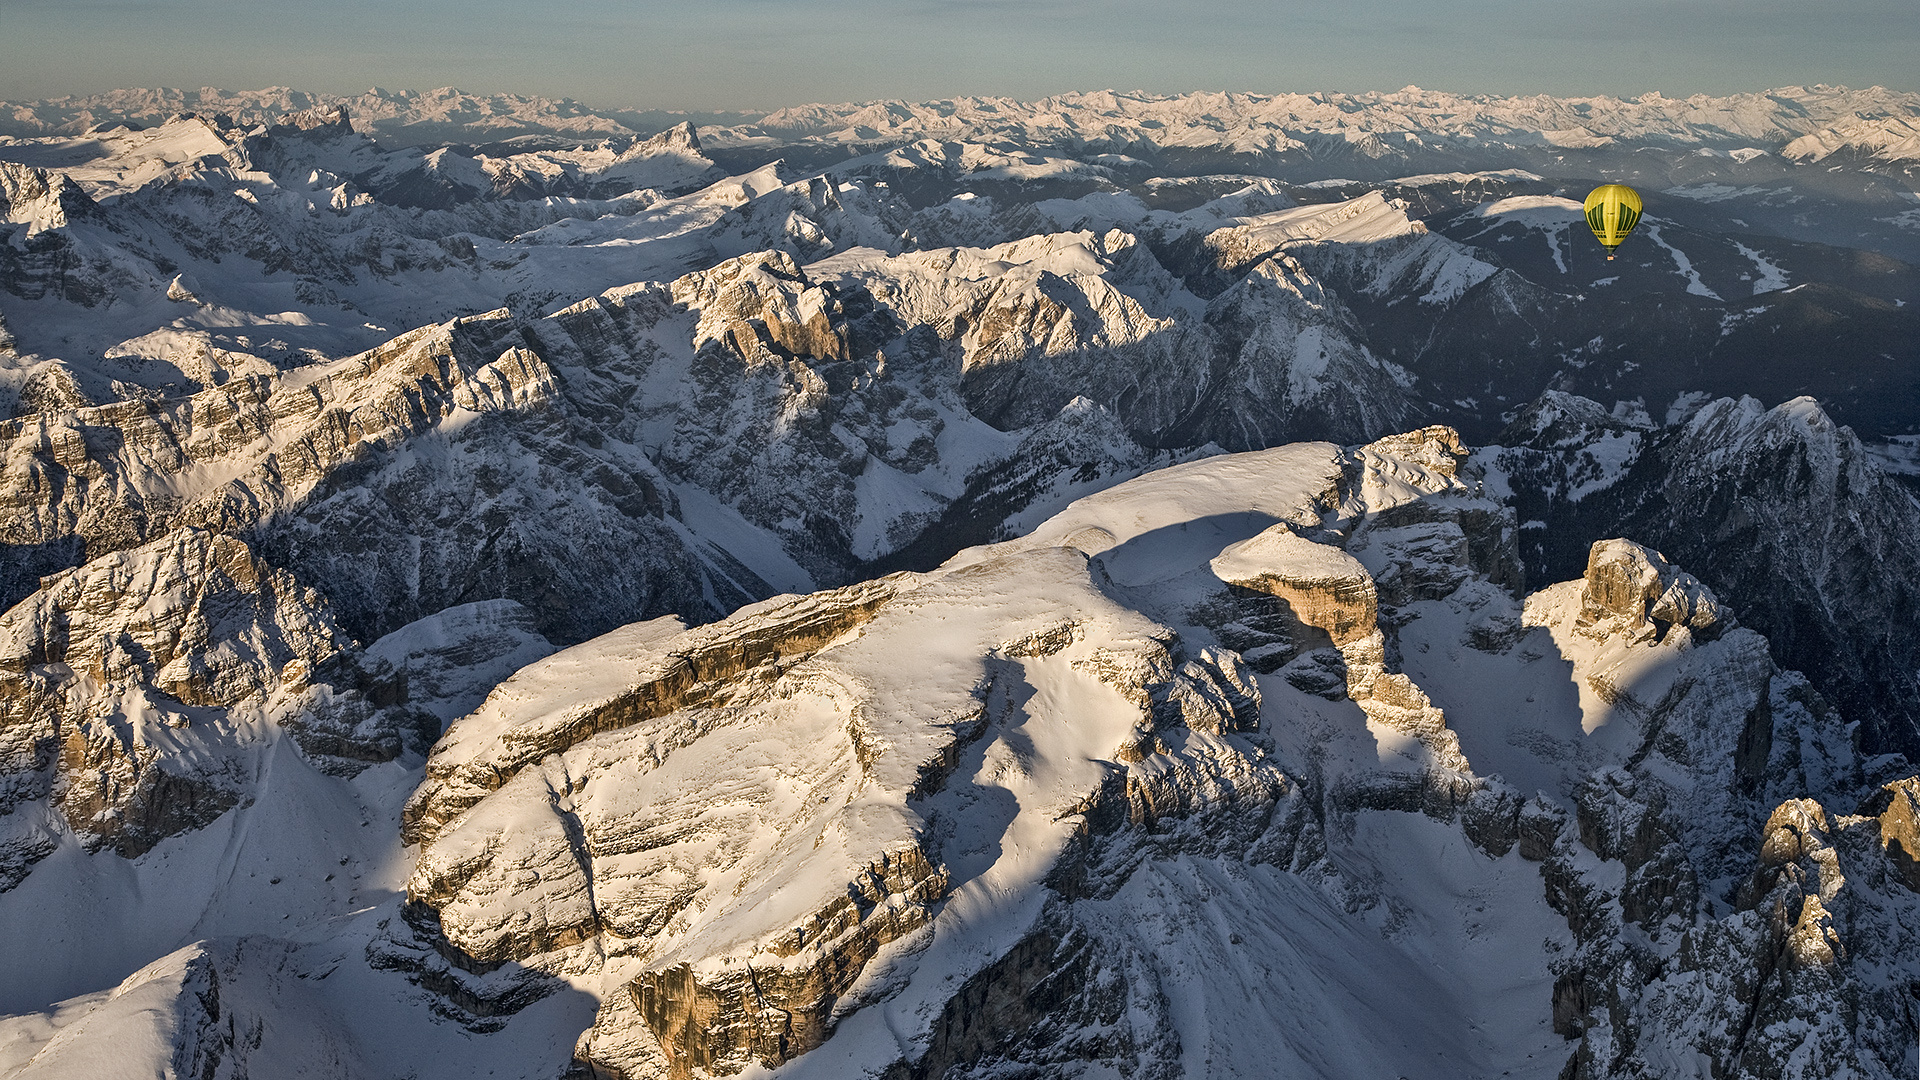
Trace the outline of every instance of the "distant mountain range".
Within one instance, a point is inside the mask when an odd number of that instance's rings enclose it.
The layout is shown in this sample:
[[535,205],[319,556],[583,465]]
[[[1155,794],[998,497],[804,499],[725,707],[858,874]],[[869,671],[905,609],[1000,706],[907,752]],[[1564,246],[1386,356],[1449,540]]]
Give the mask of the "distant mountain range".
[[685,121],[713,129],[705,138],[714,149],[765,142],[862,144],[930,139],[972,141],[1012,137],[1035,143],[1227,150],[1264,154],[1350,152],[1377,160],[1442,149],[1540,146],[1589,150],[1618,143],[1657,144],[1733,152],[1756,149],[1811,162],[1842,152],[1892,164],[1920,160],[1919,94],[1877,88],[1787,87],[1749,94],[1672,99],[1654,92],[1637,98],[1461,95],[1409,87],[1397,92],[1285,94],[1207,93],[1164,95],[1107,91],[1068,94],[1027,102],[1004,98],[966,97],[930,102],[886,101],[795,106],[764,113],[685,113],[593,107],[571,99],[469,94],[450,87],[427,91],[370,90],[358,95],[313,94],[280,87],[256,91],[133,89],[88,96],[0,104],[0,135],[76,134],[115,123],[156,124],[182,113],[224,114],[241,124],[273,123],[292,115],[344,106],[359,130],[405,143],[450,142],[487,143],[531,135],[571,139],[650,134]]

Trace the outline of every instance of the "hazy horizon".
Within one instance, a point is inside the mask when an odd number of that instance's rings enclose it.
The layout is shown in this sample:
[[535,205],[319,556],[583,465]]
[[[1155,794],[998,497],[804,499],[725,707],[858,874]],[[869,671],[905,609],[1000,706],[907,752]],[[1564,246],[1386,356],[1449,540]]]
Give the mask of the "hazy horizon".
[[[1028,103],[1049,99],[1101,93],[1177,98],[1219,93],[1271,97],[1324,93],[1341,94],[1357,98],[1372,95],[1389,96],[1406,90],[1471,97],[1519,100],[1542,92],[1505,93],[1413,84],[1394,88],[1371,88],[1348,91],[1310,88],[1254,89],[1221,86],[1166,89],[1120,86],[1075,87],[1034,95],[970,93],[924,96],[894,96],[768,102],[737,108],[672,108],[641,102],[610,101],[567,95],[531,93],[509,87],[483,90],[459,84],[405,86],[377,85],[339,91],[286,83],[259,86],[131,84],[101,90],[32,97],[0,98],[15,104],[69,100],[84,101],[124,93],[155,91],[188,94],[211,92],[234,95],[261,94],[281,90],[328,99],[349,100],[370,93],[393,96],[422,95],[448,90],[475,97],[499,96],[573,102],[599,114],[648,113],[685,116],[700,121],[762,116],[782,109],[812,106],[837,107],[895,102],[918,104],[964,100],[1005,100]],[[1700,94],[1717,100],[1747,94],[1763,94],[1796,87],[1854,92],[1881,89],[1899,93],[1920,92],[1883,85],[1804,82],[1735,88],[1720,92],[1682,95],[1654,89],[1620,93],[1548,93],[1552,97],[1571,101],[1604,97],[1631,102],[1657,96],[1682,101]]]
[[1403,0],[1365,0],[1335,9],[1304,3],[1048,0],[723,0],[702,7],[581,0],[562,18],[536,19],[500,1],[417,0],[393,6],[355,0],[326,7],[210,0],[0,0],[0,99],[33,100],[135,87],[289,87],[345,96],[376,86],[574,98],[604,108],[747,112],[803,103],[986,96],[1028,99],[1105,87],[1163,93],[1216,89],[1264,93],[1390,91],[1409,85],[1458,93],[1567,96],[1718,95],[1813,83],[1920,90],[1920,25],[1905,0],[1857,0],[1816,8],[1783,0],[1634,0],[1593,15],[1570,3],[1461,0],[1444,12]]

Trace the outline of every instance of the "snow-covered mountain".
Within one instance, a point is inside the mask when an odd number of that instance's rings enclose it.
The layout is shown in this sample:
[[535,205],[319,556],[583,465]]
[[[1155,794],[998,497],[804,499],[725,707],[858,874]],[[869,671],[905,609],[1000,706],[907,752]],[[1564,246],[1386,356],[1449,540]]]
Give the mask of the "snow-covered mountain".
[[[1920,754],[1920,464],[1920,221],[1905,144],[1920,98],[1822,87],[1683,101],[1376,95],[1123,95],[804,107],[759,117],[657,117],[505,96],[140,91],[8,107],[0,179],[0,919],[34,929],[0,947],[0,1076],[1363,1076],[1909,1076]],[[1600,176],[1639,183],[1649,213],[1617,261],[1586,244],[1577,199]]]
[[[1375,158],[1433,145],[1539,144],[1583,150],[1620,142],[1656,142],[1712,148],[1737,144],[1770,151],[1802,139],[1788,155],[1820,158],[1848,145],[1890,161],[1912,160],[1911,123],[1920,95],[1876,88],[1784,87],[1756,93],[1671,99],[1654,92],[1636,98],[1466,95],[1410,87],[1395,92],[1259,94],[1239,93],[1152,94],[1106,90],[1025,101],[994,97],[965,97],[928,102],[884,101],[787,107],[765,114],[701,114],[694,119],[715,125],[715,145],[769,142],[907,143],[920,139],[974,141],[1011,137],[1040,142],[1227,149],[1256,152],[1344,150]],[[242,124],[276,123],[296,114],[345,106],[362,132],[433,134],[438,141],[483,144],[528,135],[582,139],[649,133],[674,114],[598,108],[570,99],[469,94],[450,87],[424,92],[373,89],[359,95],[325,95],[279,87],[256,91],[133,89],[82,97],[4,103],[4,135],[80,134],[92,127],[129,123],[150,126],[182,113],[223,114]]]
[[1528,525],[1521,546],[1532,576],[1553,577],[1579,567],[1587,538],[1613,529],[1643,537],[1696,567],[1723,596],[1740,596],[1745,620],[1770,636],[1779,652],[1799,657],[1830,699],[1863,726],[1863,742],[1877,749],[1907,748],[1910,731],[1920,730],[1920,673],[1904,660],[1920,649],[1919,555],[1911,539],[1920,528],[1920,505],[1881,469],[1856,436],[1808,398],[1796,398],[1768,410],[1752,398],[1684,401],[1658,424],[1645,414],[1614,413],[1590,400],[1552,392],[1529,406],[1501,438],[1509,447],[1484,450]]
[[[216,866],[270,912],[204,914],[226,932],[137,970],[117,987],[0,1023],[17,1076],[81,1075],[110,1054],[124,1068],[258,1074],[296,1062],[316,1076],[440,1074],[479,1059],[518,1075],[896,1075],[1131,1070],[1153,1075],[1268,1076],[1275,1067],[1357,1076],[1378,1065],[1453,1075],[1647,1075],[1818,1058],[1829,1075],[1898,1076],[1905,1067],[1903,954],[1915,923],[1912,783],[1859,756],[1847,723],[1694,578],[1626,540],[1595,544],[1582,578],[1517,597],[1516,529],[1447,429],[1428,429],[1354,449],[1305,443],[1174,466],[1082,500],[1017,541],[967,551],[940,569],[763,603],[698,629],[670,619],[638,623],[521,668],[448,729],[419,774],[395,762],[329,777],[268,726],[254,730],[272,764]],[[435,616],[368,649],[416,678],[462,651],[476,682],[525,651],[499,611]],[[186,830],[127,863],[126,951],[166,935],[145,920],[203,903],[208,830]],[[0,904],[23,912],[91,888],[84,849],[65,837]],[[407,844],[369,850],[355,817]],[[390,1054],[379,1033],[404,1025],[407,1048]]]
[[[1284,94],[1213,93],[1166,95],[1106,91],[1068,94],[1027,102],[1001,98],[960,98],[924,103],[894,101],[791,107],[721,133],[715,143],[775,139],[867,143],[923,138],[974,140],[1015,135],[1044,142],[1105,143],[1118,150],[1133,144],[1257,153],[1335,153],[1367,158],[1401,156],[1431,147],[1539,144],[1570,149],[1590,149],[1622,142],[1661,143],[1708,148],[1813,138],[1794,155],[1818,154],[1817,146],[1870,144],[1892,162],[1909,158],[1911,149],[1898,140],[1875,140],[1866,133],[1896,131],[1920,106],[1920,95],[1876,88],[1790,87],[1749,94],[1669,99],[1655,92],[1633,99],[1481,96],[1429,91],[1410,86],[1397,92]],[[1852,123],[1869,115],[1883,123]]]
[[748,118],[738,114],[682,114],[649,110],[600,110],[571,99],[553,99],[507,94],[475,95],[450,87],[426,91],[372,89],[357,95],[315,94],[280,86],[257,91],[131,89],[94,95],[0,104],[0,134],[30,136],[86,133],[91,129],[127,125],[152,128],[182,114],[201,114],[211,118],[223,116],[240,125],[277,124],[299,114],[347,108],[355,119],[356,129],[404,145],[459,143],[484,144],[516,140],[565,144],[591,140],[649,135],[684,122],[738,122]]

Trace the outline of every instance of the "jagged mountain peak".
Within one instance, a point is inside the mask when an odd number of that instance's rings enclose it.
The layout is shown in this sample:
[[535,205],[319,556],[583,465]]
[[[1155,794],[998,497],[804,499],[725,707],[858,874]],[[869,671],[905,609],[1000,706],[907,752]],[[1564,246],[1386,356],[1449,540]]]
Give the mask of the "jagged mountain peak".
[[641,154],[654,153],[670,149],[684,151],[696,154],[700,153],[701,147],[696,129],[691,121],[683,121],[636,144],[630,153]]
[[[1835,422],[1812,398],[1794,398],[1769,409],[1752,397],[1700,400],[1701,395],[1683,395],[1661,426],[1584,399],[1552,395],[1532,405],[1508,434],[1528,437],[1522,448],[1499,453],[1500,466],[1541,528],[1534,565],[1559,568],[1573,559],[1582,532],[1628,524],[1639,536],[1704,571],[1703,577],[1778,648],[1792,650],[1828,695],[1862,721],[1864,745],[1877,752],[1912,751],[1916,721],[1909,698],[1912,677],[1896,657],[1919,645],[1908,631],[1920,597],[1907,583],[1916,555],[1900,537],[1920,524],[1920,500],[1880,467],[1851,429]],[[1856,621],[1886,628],[1873,648],[1845,644]]]

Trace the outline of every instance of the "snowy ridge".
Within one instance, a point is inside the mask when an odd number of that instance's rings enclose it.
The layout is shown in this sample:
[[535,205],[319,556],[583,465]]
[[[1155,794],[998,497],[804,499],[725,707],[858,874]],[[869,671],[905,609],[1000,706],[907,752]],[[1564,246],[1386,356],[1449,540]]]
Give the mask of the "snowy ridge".
[[[169,870],[199,865],[219,827],[338,847],[340,860],[300,857],[261,889],[291,918],[272,938],[195,942],[103,993],[0,1021],[9,1076],[64,1076],[107,1046],[132,1068],[164,1068],[175,1054],[260,1069],[301,1056],[332,1023],[410,1035],[398,1057],[333,1050],[335,1075],[395,1077],[437,1058],[535,1077],[588,1067],[627,1077],[936,1075],[953,1066],[1086,1073],[1141,1061],[1172,1075],[1262,1077],[1276,1061],[1345,1076],[1370,1063],[1552,1078],[1571,1056],[1598,1075],[1630,1075],[1698,1053],[1725,1062],[1817,1053],[1866,1077],[1896,1076],[1905,1048],[1876,1034],[1905,987],[1889,959],[1912,938],[1920,897],[1881,846],[1907,834],[1907,789],[1865,771],[1848,726],[1693,577],[1627,540],[1594,545],[1584,578],[1516,598],[1513,517],[1488,499],[1455,433],[1432,427],[1350,449],[1308,443],[1175,465],[1078,501],[1021,539],[967,550],[941,568],[753,606],[703,628],[643,622],[548,657],[512,607],[458,608],[375,643],[366,663],[420,672],[434,701],[476,700],[475,685],[447,683],[446,657],[471,647],[481,683],[528,659],[445,734],[403,812],[418,757],[329,776],[264,730],[288,799],[234,807],[211,829],[169,837],[129,864],[146,906],[175,903]],[[80,886],[90,855],[65,850],[0,898],[0,910]],[[414,843],[402,848],[308,811],[335,799]],[[985,1037],[958,1038],[957,1017],[998,1001]],[[1498,981],[1480,976],[1490,942],[1506,942]],[[1734,1018],[1757,1009],[1767,1021],[1736,1041]]]
[[1847,117],[1832,125],[1789,142],[1782,151],[1786,157],[1818,162],[1842,151],[1853,151],[1872,158],[1892,162],[1920,160],[1920,124],[1912,115],[1868,116]]
[[1389,93],[1276,95],[1208,93],[1169,96],[1105,91],[1061,95],[1029,103],[1000,98],[962,98],[919,104],[895,101],[791,107],[770,114],[755,124],[716,130],[707,137],[714,146],[771,139],[866,143],[897,139],[1019,137],[1036,144],[1125,144],[1135,139],[1166,147],[1220,147],[1254,154],[1318,149],[1327,141],[1343,143],[1362,155],[1378,157],[1429,144],[1542,142],[1560,146],[1594,146],[1620,140],[1696,145],[1783,143],[1852,117],[1879,114],[1910,118],[1920,111],[1920,95],[1875,88],[1859,89],[1787,87],[1753,94],[1670,99],[1653,92],[1635,99],[1472,96],[1409,88]]
[[387,91],[375,88],[364,94],[347,96],[315,94],[283,87],[255,91],[130,89],[83,97],[68,97],[30,103],[6,103],[7,134],[84,133],[93,128],[128,123],[151,126],[183,113],[223,114],[246,125],[278,122],[288,117],[345,106],[367,130],[403,130],[416,127],[439,127],[439,137],[459,135],[484,139],[544,132],[581,138],[634,135],[632,128],[570,99],[552,99],[505,94],[471,95],[450,87],[427,91]]
[[[1410,87],[1395,92],[1287,94],[1200,93],[1167,95],[1106,91],[1066,94],[1029,102],[1003,98],[960,98],[921,103],[898,101],[801,105],[707,130],[715,147],[777,140],[857,143],[1020,139],[1035,144],[1111,144],[1121,150],[1135,140],[1168,147],[1217,147],[1252,153],[1343,147],[1373,157],[1436,143],[1532,143],[1584,149],[1624,140],[1729,148],[1809,139],[1791,153],[1826,155],[1834,145],[1851,142],[1894,160],[1910,156],[1911,128],[1920,97],[1883,88],[1793,87],[1719,97],[1700,95],[1675,100],[1653,92],[1637,98],[1463,95]],[[297,114],[345,107],[363,132],[434,128],[442,139],[477,142],[536,133],[582,139],[631,136],[652,116],[596,109],[570,99],[466,94],[454,88],[325,96],[283,88],[236,92],[208,90],[133,90],[36,102],[0,103],[7,116],[6,135],[79,134],[91,128],[129,122],[150,126],[182,113],[225,114],[244,124],[272,123]]]

